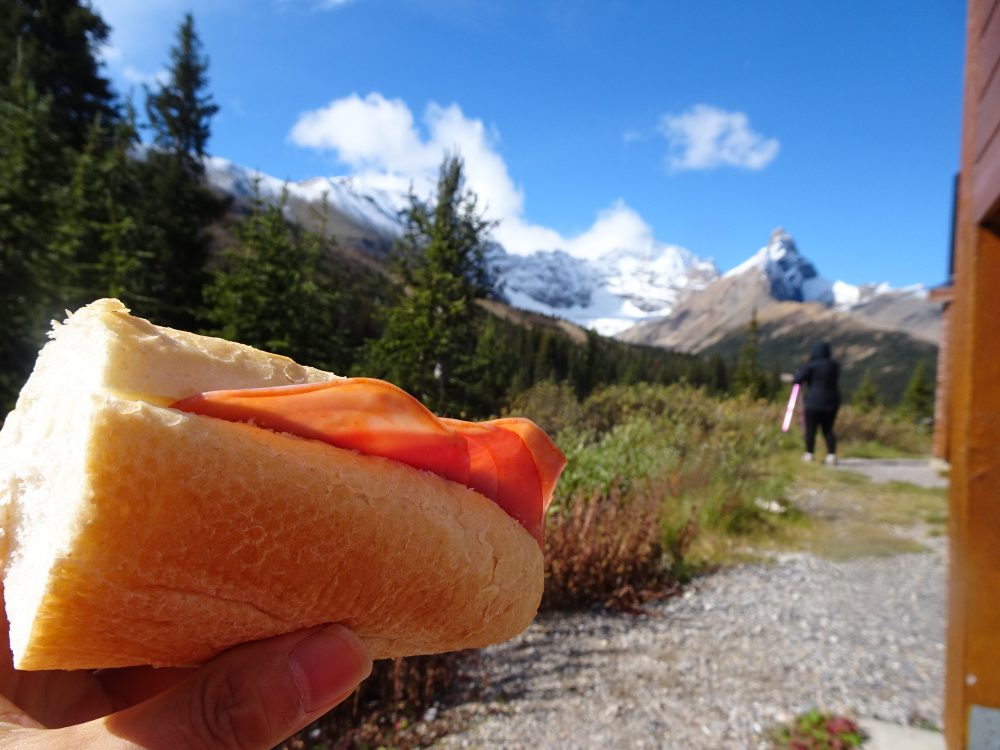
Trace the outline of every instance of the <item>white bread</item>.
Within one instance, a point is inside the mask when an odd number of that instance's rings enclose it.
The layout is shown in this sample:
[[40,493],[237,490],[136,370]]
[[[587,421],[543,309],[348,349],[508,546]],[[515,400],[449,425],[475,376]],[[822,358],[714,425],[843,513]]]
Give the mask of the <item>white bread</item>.
[[327,622],[343,622],[364,639],[377,659],[483,646],[512,636],[529,624],[540,601],[543,578],[542,554],[535,540],[492,501],[465,487],[386,459],[364,456],[315,441],[166,408],[167,404],[205,390],[270,386],[325,380],[334,376],[249,347],[160,327],[131,316],[117,300],[100,300],[76,312],[54,330],[0,435],[0,498],[3,576],[15,668],[28,670],[198,664],[234,644]]

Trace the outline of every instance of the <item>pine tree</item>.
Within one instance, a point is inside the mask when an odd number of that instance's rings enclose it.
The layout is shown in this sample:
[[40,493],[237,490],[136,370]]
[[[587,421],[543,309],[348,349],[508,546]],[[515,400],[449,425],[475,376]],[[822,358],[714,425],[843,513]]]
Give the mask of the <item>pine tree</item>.
[[206,293],[210,308],[209,319],[215,326],[212,332],[225,338],[288,356],[302,363],[333,370],[340,369],[342,344],[340,331],[338,298],[332,280],[323,268],[323,236],[290,226],[284,219],[285,195],[275,204],[268,204],[261,198],[258,185],[249,215],[240,221],[236,229],[239,244],[224,253],[221,265]]
[[24,76],[41,96],[48,97],[52,130],[62,144],[78,149],[83,147],[91,123],[99,116],[108,125],[118,117],[118,109],[109,82],[101,73],[99,61],[95,57],[96,50],[108,41],[109,29],[99,14],[89,5],[76,0],[0,0],[0,76],[6,77],[17,63]]
[[207,58],[203,57],[192,17],[188,13],[179,28],[175,45],[172,49],[168,80],[147,97],[147,110],[158,146],[147,152],[143,173],[143,218],[152,231],[150,260],[141,271],[142,288],[136,290],[137,296],[150,301],[139,310],[162,323],[189,330],[199,328],[204,315],[203,291],[209,279],[206,268],[211,246],[209,226],[223,214],[226,204],[204,184],[202,160],[210,133],[210,119],[218,110],[207,93]]
[[872,411],[882,404],[882,398],[872,372],[870,368],[865,370],[863,377],[852,398],[852,405],[861,411],[866,413]]
[[754,399],[764,398],[768,396],[768,379],[759,362],[759,326],[755,310],[747,329],[747,335],[739,354],[733,373],[733,388],[738,393],[745,393]]
[[723,357],[717,354],[711,356],[708,362],[708,370],[707,384],[711,392],[717,394],[722,394],[728,392],[730,384],[729,370]]
[[900,405],[900,410],[904,416],[915,421],[920,421],[933,419],[935,394],[934,387],[927,374],[926,363],[921,359],[916,365],[910,380],[903,394]]
[[772,368],[770,373],[766,380],[766,399],[773,400],[783,389],[781,368],[777,358],[772,362]]
[[586,345],[573,348],[570,356],[568,378],[578,398],[585,398],[594,389],[598,357],[599,339],[598,333],[588,329]]
[[150,262],[148,247],[152,240],[151,230],[141,218],[141,164],[132,157],[138,141],[133,109],[127,104],[127,116],[107,128],[98,116],[91,126],[83,150],[76,154],[73,172],[68,184],[59,193],[59,218],[55,231],[54,243],[65,260],[68,272],[63,297],[65,307],[73,308],[101,297],[118,297],[130,305],[141,307],[148,300],[139,293],[143,283],[140,277],[143,265]]
[[441,166],[434,206],[426,205],[411,194],[409,208],[403,213],[407,228],[395,251],[398,267],[408,291],[398,304],[386,310],[383,337],[371,342],[363,352],[361,373],[388,379],[408,391],[437,412],[458,416],[477,409],[476,393],[484,364],[475,355],[479,320],[474,299],[493,293],[484,254],[491,224],[479,214],[474,194],[464,190],[463,164],[459,156],[447,156]]
[[3,147],[0,163],[0,322],[0,408],[3,414],[10,408],[32,365],[37,348],[43,340],[49,316],[55,313],[62,262],[50,247],[50,230],[56,215],[53,185],[60,181],[65,170],[63,148],[53,128],[52,98],[40,93],[19,62],[15,62],[11,76],[0,98],[0,143]]
[[210,134],[210,122],[219,109],[207,91],[208,58],[202,54],[202,44],[196,32],[192,13],[187,13],[178,30],[175,44],[170,53],[169,80],[147,96],[147,112],[154,131],[156,146],[181,158],[190,159],[190,167],[200,172]]

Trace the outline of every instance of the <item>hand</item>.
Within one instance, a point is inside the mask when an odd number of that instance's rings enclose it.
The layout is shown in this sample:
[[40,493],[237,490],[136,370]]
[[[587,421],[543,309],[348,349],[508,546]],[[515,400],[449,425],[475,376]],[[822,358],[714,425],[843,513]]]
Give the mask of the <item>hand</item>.
[[0,750],[61,748],[113,750],[230,748],[242,750],[271,748],[347,698],[372,669],[371,657],[362,641],[343,626],[329,625],[237,646],[197,669],[157,669],[142,667],[96,671],[70,671],[18,672],[12,668],[6,617],[0,617]]

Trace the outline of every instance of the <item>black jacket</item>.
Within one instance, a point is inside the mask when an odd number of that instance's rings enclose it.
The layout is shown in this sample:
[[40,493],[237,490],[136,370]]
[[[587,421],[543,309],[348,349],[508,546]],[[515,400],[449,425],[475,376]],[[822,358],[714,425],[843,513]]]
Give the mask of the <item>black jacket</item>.
[[838,361],[832,358],[829,344],[824,341],[813,346],[808,363],[802,366],[795,375],[794,382],[808,386],[804,402],[806,409],[833,411],[840,407],[839,381],[840,365]]

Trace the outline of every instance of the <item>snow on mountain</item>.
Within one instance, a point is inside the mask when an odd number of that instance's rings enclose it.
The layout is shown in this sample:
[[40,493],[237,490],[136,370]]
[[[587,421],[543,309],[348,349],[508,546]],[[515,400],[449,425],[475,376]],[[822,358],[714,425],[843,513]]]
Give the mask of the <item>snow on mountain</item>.
[[935,343],[940,329],[940,307],[927,301],[927,291],[920,285],[895,290],[884,284],[856,285],[824,278],[810,261],[800,254],[791,236],[779,227],[772,234],[766,246],[700,291],[686,295],[666,316],[639,324],[620,335],[624,340],[686,351],[703,351],[740,335],[754,315],[775,325],[782,316],[787,319],[781,325],[801,326],[810,321],[842,318],[872,329],[905,332],[915,338]]
[[770,285],[771,296],[778,301],[820,302],[826,305],[832,305],[838,302],[835,294],[840,293],[842,299],[849,298],[853,293],[851,286],[842,282],[831,282],[819,275],[814,265],[799,253],[792,237],[781,228],[777,228],[772,233],[768,244],[747,260],[726,273],[725,277],[732,277],[756,270],[766,277]]
[[[828,307],[896,325],[898,320],[917,320],[925,327],[919,302],[927,297],[922,285],[893,291],[886,285],[867,284],[859,286],[822,277],[812,263],[800,254],[791,235],[778,227],[765,247],[722,276],[713,262],[704,260],[688,250],[647,237],[637,241],[637,246],[611,246],[582,258],[559,248],[541,249],[526,255],[508,253],[498,245],[491,246],[488,260],[494,267],[507,301],[516,307],[565,319],[607,335],[616,335],[633,326],[665,317],[707,288],[715,288],[720,281],[750,280],[762,299],[743,301],[755,308],[767,301],[818,302]],[[215,187],[243,200],[258,193],[271,201],[287,190],[289,197],[315,205],[326,199],[328,208],[343,217],[350,226],[359,227],[385,241],[386,248],[402,233],[401,211],[409,205],[409,182],[393,176],[371,175],[314,178],[298,182],[282,181],[215,156],[205,161],[207,178]],[[721,295],[709,317],[719,322],[722,307],[740,306],[732,295]]]
[[[578,258],[561,249],[540,250],[526,256],[508,253],[498,246],[491,248],[489,261],[495,265],[508,302],[519,308],[567,319],[611,336],[641,321],[667,314],[683,295],[708,284],[720,274],[713,262],[702,260],[688,250],[649,239],[640,247],[611,247],[593,259]],[[206,175],[213,186],[244,200],[254,195],[255,187],[264,198],[275,199],[286,189],[289,196],[315,204],[325,196],[329,207],[390,240],[401,235],[400,211],[408,205],[408,186],[391,177],[369,176],[314,178],[298,182],[287,182],[243,167],[218,157],[206,158]]]
[[[595,287],[599,285],[599,277],[594,267],[586,261],[575,257],[562,250],[545,250],[526,256],[513,255],[499,248],[490,259],[504,283],[504,294],[517,306],[539,312],[549,312],[555,310],[585,309],[593,307]],[[521,304],[514,302],[515,297]]]
[[779,301],[818,302],[842,311],[849,311],[885,295],[926,299],[927,291],[922,283],[894,290],[887,283],[855,285],[840,280],[832,281],[820,276],[815,266],[799,252],[792,237],[780,227],[773,230],[768,244],[748,259],[724,274],[725,279],[756,271],[768,280],[772,299]]
[[254,194],[256,185],[262,197],[274,199],[287,189],[288,195],[312,203],[320,203],[325,197],[330,205],[355,221],[378,233],[395,237],[401,233],[400,211],[408,205],[407,184],[394,179],[375,175],[313,178],[299,182],[283,181],[255,170],[250,170],[220,157],[208,157],[205,161],[207,179],[213,186],[239,198],[251,198]]
[[564,318],[605,335],[613,335],[641,321],[667,314],[685,293],[704,286],[719,275],[714,263],[703,261],[686,249],[657,243],[653,248],[612,248],[592,260],[575,257],[562,250],[537,251],[530,255],[504,254],[494,259],[508,301],[516,307]]

